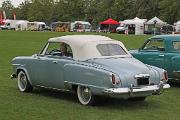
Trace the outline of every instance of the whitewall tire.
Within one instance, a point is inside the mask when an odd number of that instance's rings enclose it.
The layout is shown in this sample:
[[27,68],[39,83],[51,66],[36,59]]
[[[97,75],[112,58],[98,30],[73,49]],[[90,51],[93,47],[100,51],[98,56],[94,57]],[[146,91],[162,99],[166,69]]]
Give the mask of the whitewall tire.
[[95,97],[92,93],[91,90],[87,87],[82,86],[78,86],[77,89],[77,94],[79,102],[83,105],[94,105],[95,101]]
[[18,87],[21,92],[31,92],[33,89],[32,85],[30,84],[26,74],[24,71],[20,71],[18,74]]

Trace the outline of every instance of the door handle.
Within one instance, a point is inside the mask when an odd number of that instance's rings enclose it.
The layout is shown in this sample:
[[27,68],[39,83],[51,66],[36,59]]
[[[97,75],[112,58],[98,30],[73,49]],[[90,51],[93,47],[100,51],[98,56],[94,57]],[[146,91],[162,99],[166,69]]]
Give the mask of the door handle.
[[162,54],[158,56],[163,57],[164,57],[164,54]]
[[59,62],[57,61],[53,61],[54,64],[57,64]]

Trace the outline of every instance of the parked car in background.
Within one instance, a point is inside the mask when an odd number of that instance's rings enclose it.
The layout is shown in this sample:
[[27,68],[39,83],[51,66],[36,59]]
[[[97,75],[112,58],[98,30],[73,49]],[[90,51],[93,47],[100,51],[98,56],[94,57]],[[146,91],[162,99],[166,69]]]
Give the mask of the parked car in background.
[[20,21],[21,20],[14,20],[6,19],[8,20],[4,20],[4,25],[1,25],[1,29],[4,30],[15,30],[15,27],[16,23]]
[[142,47],[137,50],[131,50],[130,53],[136,58],[143,62],[143,63],[159,67],[164,69],[168,72],[169,78],[170,79],[179,80],[180,78],[180,35],[157,35],[159,36],[154,36],[148,39],[142,46]]
[[116,32],[120,34],[125,34],[125,31],[128,31],[128,26],[122,25],[121,25],[116,28]]
[[49,39],[47,43],[39,54],[37,54],[27,57],[17,57],[12,60],[13,70],[12,78],[17,78],[19,90],[23,92],[29,92],[33,90],[33,87],[41,87],[57,89],[76,92],[80,103],[84,105],[90,105],[94,104],[97,96],[105,96],[122,98],[126,99],[145,100],[146,97],[155,94],[160,94],[162,90],[170,87],[167,83],[167,74],[165,70],[159,68],[144,64],[138,60],[132,57],[131,55],[120,41],[117,41],[104,36],[94,35],[69,35],[65,36],[59,37]]

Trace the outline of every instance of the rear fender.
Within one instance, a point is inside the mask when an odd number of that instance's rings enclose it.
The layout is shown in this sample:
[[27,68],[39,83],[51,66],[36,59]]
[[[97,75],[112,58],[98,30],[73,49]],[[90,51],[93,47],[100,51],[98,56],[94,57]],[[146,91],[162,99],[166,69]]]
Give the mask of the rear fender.
[[86,86],[90,88],[94,93],[98,93],[98,91],[102,91],[106,88],[114,87],[111,81],[111,75],[113,74],[108,71],[94,67],[85,65],[77,64],[68,64],[64,66],[64,77],[65,83],[68,83],[72,85],[77,85]]

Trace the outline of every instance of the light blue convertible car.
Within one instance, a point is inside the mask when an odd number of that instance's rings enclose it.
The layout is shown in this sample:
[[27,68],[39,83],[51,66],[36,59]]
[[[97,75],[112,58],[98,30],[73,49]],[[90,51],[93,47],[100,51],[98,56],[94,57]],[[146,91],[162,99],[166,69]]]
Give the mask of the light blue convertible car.
[[13,70],[12,78],[18,78],[18,87],[21,92],[29,92],[33,90],[33,87],[42,87],[70,91],[75,91],[81,104],[86,105],[92,105],[95,103],[97,96],[105,96],[122,98],[126,99],[143,100],[148,96],[162,93],[162,90],[171,87],[167,83],[167,72],[163,69],[158,68],[153,66],[146,65],[134,58],[131,55],[120,41],[117,41],[104,36],[94,35],[69,35],[65,36],[59,37],[49,39],[47,43],[39,54],[37,54],[27,57],[17,57],[12,60]]

